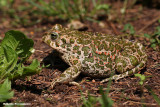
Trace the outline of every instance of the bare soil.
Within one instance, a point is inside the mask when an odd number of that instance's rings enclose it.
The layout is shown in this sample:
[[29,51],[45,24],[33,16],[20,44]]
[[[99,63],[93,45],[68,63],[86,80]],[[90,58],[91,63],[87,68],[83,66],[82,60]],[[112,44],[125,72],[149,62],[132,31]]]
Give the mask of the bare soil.
[[[157,20],[160,19],[160,10],[153,8],[144,7],[140,4],[135,5],[131,8],[127,9],[126,13],[123,16],[120,12],[120,9],[123,5],[123,3],[114,1],[112,3],[114,11],[112,11],[110,16],[102,18],[101,23],[104,27],[97,23],[86,21],[83,23],[88,27],[88,31],[99,32],[110,34],[117,36],[124,33],[121,32],[125,24],[129,23],[133,25],[138,36],[126,37],[129,39],[138,41],[144,45],[146,49],[146,52],[148,56],[148,60],[145,68],[138,73],[143,74],[148,77],[143,85],[150,87],[155,94],[160,98],[160,52],[153,50],[149,45],[149,40],[141,36],[145,33],[152,34],[155,30],[156,26],[160,25]],[[7,101],[14,103],[30,103],[32,107],[38,106],[36,107],[77,107],[81,106],[83,102],[81,98],[80,89],[76,86],[65,84],[57,84],[54,89],[51,89],[50,86],[51,81],[55,78],[62,72],[63,72],[65,68],[63,62],[55,61],[56,68],[51,66],[42,70],[40,74],[35,75],[28,78],[16,80],[12,85],[12,89],[13,89],[15,93],[13,98]],[[140,79],[134,76],[132,76],[117,81],[113,81],[110,87],[110,91],[109,96],[114,102],[114,107],[118,107],[129,106],[134,107],[146,105],[148,107],[158,107],[158,105],[153,97],[149,91],[145,87],[141,88],[138,83]],[[30,59],[34,59],[35,58],[41,61],[45,60],[52,57],[52,49],[48,46],[42,42],[42,37],[43,33],[52,27],[55,23],[59,23],[55,21],[43,24],[42,23],[38,24],[28,27],[22,27],[24,26],[16,27],[9,24],[13,20],[6,16],[6,21],[1,22],[0,31],[0,37],[4,37],[4,33],[9,30],[17,30],[21,31],[29,37],[34,40],[35,45],[33,46],[36,50],[34,54],[32,55]],[[99,91],[99,85],[103,86],[105,90],[107,87],[107,83],[100,84],[101,79],[95,79],[81,75],[76,81],[81,85],[81,89],[83,94],[87,98],[89,91],[92,96],[100,96]],[[65,27],[68,23],[64,21],[64,22],[60,23]],[[0,16],[1,19],[4,16]]]

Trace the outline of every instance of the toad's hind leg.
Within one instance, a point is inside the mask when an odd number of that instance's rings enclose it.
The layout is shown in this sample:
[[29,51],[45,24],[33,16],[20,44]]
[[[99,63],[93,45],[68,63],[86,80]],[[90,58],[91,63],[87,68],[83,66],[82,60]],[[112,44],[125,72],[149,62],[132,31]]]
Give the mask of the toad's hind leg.
[[130,70],[118,75],[114,75],[109,78],[107,78],[101,81],[101,83],[108,82],[110,80],[118,80],[125,77],[130,76],[136,73],[143,68],[145,63],[146,63],[147,57],[145,60],[141,61],[141,63],[136,66],[136,67]]
[[[126,47],[126,50],[123,51],[122,55],[127,55],[126,57],[124,56],[119,55],[116,60],[115,63],[116,61],[116,68],[117,72],[121,73],[118,75],[114,75],[109,78],[102,80],[101,83],[109,81],[110,79],[113,80],[118,80],[125,77],[130,76],[136,73],[144,67],[147,61],[147,56],[144,50],[144,46],[143,48],[142,44],[138,43],[135,44],[137,45],[132,44],[135,46],[138,46],[139,48],[138,50],[137,47],[135,47],[135,49],[133,50],[129,49],[131,48]],[[134,50],[136,49],[138,51],[134,52]],[[128,70],[126,68],[132,68]]]
[[78,83],[72,81],[77,77],[78,77],[79,73],[80,75],[81,69],[81,62],[73,56],[67,57],[69,56],[65,57],[67,56],[62,56],[62,59],[66,61],[66,63],[67,63],[71,66],[65,70],[60,76],[56,78],[52,81],[51,85],[52,89],[54,87],[56,83],[67,83],[77,85]]

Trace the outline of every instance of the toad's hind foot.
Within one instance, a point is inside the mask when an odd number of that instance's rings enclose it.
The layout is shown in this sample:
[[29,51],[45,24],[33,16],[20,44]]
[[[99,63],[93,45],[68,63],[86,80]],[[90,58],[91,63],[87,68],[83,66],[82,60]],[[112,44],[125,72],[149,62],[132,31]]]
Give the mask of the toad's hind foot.
[[[70,81],[69,83],[68,81],[68,84],[73,85],[80,87],[79,83],[78,83],[74,81]],[[53,82],[52,80],[51,87],[51,88],[55,88],[53,87],[57,84],[55,83],[61,83],[55,80]]]
[[118,75],[114,75],[109,78],[107,78],[101,81],[101,83],[108,82],[110,80],[118,80],[125,77],[130,76],[137,73],[137,72],[143,68],[145,63],[146,63],[146,59],[145,61],[143,61],[134,68],[133,69]]

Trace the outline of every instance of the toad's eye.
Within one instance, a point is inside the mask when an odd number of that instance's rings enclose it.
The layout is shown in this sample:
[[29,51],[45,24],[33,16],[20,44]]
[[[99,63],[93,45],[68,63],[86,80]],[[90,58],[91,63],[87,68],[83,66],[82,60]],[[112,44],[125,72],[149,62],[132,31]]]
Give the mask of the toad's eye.
[[58,35],[58,33],[57,32],[53,32],[49,35],[51,35],[51,39],[53,40],[57,39]]

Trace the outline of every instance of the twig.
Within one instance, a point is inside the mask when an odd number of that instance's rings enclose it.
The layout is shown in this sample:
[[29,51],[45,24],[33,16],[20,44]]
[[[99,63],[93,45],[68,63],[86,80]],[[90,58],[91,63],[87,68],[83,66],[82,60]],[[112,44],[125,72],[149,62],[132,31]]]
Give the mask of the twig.
[[109,27],[111,27],[114,33],[114,34],[119,35],[120,34],[117,30],[114,24],[110,22],[107,20],[106,19],[106,23],[107,23]]
[[152,103],[145,103],[132,101],[128,101],[122,104],[124,105],[128,103],[142,104],[141,105],[143,104],[144,105],[149,105],[156,106],[158,104]]
[[138,31],[139,33],[143,31],[148,27],[158,20],[159,18],[160,20],[160,15],[159,15],[151,21],[145,26]]

